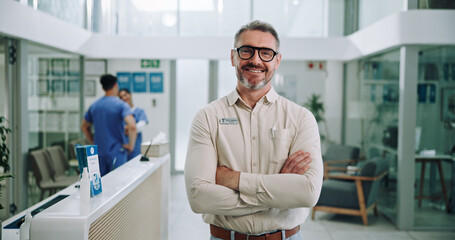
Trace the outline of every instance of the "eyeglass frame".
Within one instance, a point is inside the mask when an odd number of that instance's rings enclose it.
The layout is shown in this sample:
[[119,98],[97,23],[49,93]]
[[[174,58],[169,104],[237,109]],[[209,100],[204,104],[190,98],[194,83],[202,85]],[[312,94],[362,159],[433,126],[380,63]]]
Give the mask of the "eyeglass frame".
[[[241,46],[237,48],[233,48],[233,50],[236,50],[240,59],[244,60],[248,60],[254,57],[256,50],[257,50],[259,58],[264,62],[271,62],[275,57],[275,56],[279,54],[279,52],[277,52],[274,50],[270,48],[252,47],[254,46],[244,45],[246,46]],[[243,58],[241,57],[239,52],[241,48],[245,48],[244,47],[252,48],[254,51],[250,58]],[[273,55],[271,59],[270,60],[266,60],[262,59],[261,55],[258,52],[262,50],[271,50],[273,53]]]

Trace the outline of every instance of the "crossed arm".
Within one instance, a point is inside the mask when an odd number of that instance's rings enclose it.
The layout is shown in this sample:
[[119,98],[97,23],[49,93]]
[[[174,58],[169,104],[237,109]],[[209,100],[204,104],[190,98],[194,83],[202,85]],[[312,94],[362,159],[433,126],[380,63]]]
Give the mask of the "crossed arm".
[[[282,174],[289,173],[302,175],[309,170],[311,161],[310,153],[299,150],[288,157],[280,172]],[[224,167],[217,167],[216,176],[216,184],[224,186],[236,191],[239,191],[240,172],[232,170],[228,168],[223,166]]]
[[321,190],[323,170],[320,149],[319,135],[316,123],[312,117],[306,124],[304,128],[298,130],[295,142],[290,150],[291,154],[285,162],[279,173],[275,174],[265,174],[234,171],[226,167],[219,167],[217,159],[218,154],[209,131],[206,117],[200,112],[193,122],[189,141],[187,157],[185,168],[185,178],[187,193],[191,208],[194,212],[221,215],[239,216],[267,210],[271,208],[288,209],[302,207],[311,207],[316,204]]

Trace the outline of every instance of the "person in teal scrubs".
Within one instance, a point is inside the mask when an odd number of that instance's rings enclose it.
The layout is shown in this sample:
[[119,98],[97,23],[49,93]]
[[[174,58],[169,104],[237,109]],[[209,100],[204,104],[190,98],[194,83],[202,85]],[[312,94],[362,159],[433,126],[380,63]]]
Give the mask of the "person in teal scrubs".
[[[119,99],[118,95],[119,89],[116,76],[107,74],[100,77],[100,82],[105,92],[105,95],[92,104],[85,115],[81,125],[81,129],[89,142],[98,146],[98,150],[99,164],[101,176],[103,176],[115,168],[120,166],[126,162],[128,153],[133,151],[135,145],[137,133],[135,120],[131,109],[129,105],[123,101]],[[125,128],[128,128],[128,136],[125,136]],[[95,133],[93,134],[91,128],[93,124]]]
[[123,88],[119,90],[119,97],[128,104],[131,108],[136,122],[137,136],[135,146],[133,151],[128,154],[128,161],[136,156],[141,154],[142,134],[143,129],[145,128],[148,123],[148,120],[145,112],[142,108],[136,107],[133,104],[131,92],[127,89]]

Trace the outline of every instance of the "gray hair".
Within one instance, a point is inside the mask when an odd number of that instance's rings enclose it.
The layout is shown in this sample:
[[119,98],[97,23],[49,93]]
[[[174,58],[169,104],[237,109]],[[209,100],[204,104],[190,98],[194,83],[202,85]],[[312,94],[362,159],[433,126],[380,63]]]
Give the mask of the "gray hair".
[[274,28],[271,24],[257,20],[256,20],[244,25],[239,29],[235,35],[234,40],[234,46],[235,48],[239,40],[240,35],[245,31],[249,30],[252,31],[256,30],[272,34],[276,41],[276,47],[278,52],[280,47],[280,42],[277,31]]

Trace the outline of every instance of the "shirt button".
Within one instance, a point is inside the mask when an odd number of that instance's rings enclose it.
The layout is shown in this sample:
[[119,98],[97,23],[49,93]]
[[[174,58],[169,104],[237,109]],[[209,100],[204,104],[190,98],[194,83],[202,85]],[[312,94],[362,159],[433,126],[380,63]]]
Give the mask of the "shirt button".
[[256,136],[253,136],[252,139],[255,140],[256,140]]

